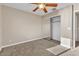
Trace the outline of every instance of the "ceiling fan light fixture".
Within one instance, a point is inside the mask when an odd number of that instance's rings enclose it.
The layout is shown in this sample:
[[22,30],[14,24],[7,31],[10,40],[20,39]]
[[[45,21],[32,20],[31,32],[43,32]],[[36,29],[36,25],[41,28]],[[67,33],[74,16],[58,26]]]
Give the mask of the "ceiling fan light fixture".
[[39,8],[42,9],[45,7],[45,4],[39,4]]
[[34,12],[39,9],[40,10],[44,11],[46,14],[48,12],[48,8],[46,7],[53,7],[53,10],[56,10],[57,4],[58,3],[32,3],[38,6],[34,9],[33,8],[33,12]]

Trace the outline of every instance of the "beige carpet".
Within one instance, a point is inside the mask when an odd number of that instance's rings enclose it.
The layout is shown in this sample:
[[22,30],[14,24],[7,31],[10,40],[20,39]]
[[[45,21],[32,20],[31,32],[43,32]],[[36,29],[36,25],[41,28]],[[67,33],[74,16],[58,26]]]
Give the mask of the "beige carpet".
[[41,39],[33,41],[20,44],[8,47],[4,48],[3,49],[0,53],[0,56],[56,56],[54,54],[46,50],[48,48],[53,47],[59,45],[59,42],[52,40],[50,40],[46,38],[47,39]]
[[54,54],[54,55],[58,55],[68,50],[68,48],[66,48],[60,45],[57,45],[57,46],[46,49],[47,50]]
[[71,50],[70,50],[65,53],[64,53],[59,56],[79,56],[79,47],[76,48]]

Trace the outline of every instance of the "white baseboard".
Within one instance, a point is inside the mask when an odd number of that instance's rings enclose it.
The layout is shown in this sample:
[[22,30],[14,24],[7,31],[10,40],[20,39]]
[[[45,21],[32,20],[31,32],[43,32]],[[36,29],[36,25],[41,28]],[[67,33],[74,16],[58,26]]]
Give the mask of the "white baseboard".
[[16,43],[15,43],[8,45],[3,46],[0,48],[3,48],[16,45],[28,42],[41,39],[46,38],[44,37],[40,38],[38,38],[29,40]]

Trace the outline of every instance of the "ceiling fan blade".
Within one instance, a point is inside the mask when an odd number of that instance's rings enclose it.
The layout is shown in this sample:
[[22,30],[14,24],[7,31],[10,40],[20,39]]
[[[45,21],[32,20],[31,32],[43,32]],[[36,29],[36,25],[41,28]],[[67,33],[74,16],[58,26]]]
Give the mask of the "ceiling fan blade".
[[57,7],[58,4],[54,3],[46,3],[46,6],[55,7]]
[[33,11],[34,12],[40,7],[36,7]]
[[45,13],[47,13],[47,9],[45,8],[43,9]]

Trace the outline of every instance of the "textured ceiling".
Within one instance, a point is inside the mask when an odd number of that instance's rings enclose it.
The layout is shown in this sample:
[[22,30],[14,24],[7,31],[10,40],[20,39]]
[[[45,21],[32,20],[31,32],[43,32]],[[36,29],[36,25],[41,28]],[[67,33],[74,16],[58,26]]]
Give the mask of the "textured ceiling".
[[[44,11],[40,10],[38,10],[35,12],[32,11],[37,5],[26,3],[6,3],[2,4],[4,5],[15,8],[21,10],[28,12],[29,12],[42,16],[55,11],[52,10],[53,8],[54,7],[48,8],[48,13],[44,13]],[[57,8],[58,10],[65,7],[69,5],[70,4],[64,3],[58,3],[58,7]]]

